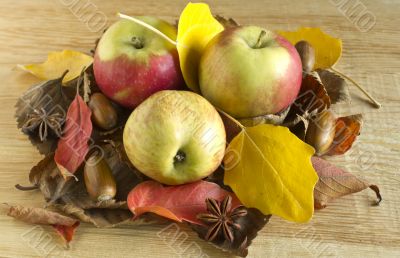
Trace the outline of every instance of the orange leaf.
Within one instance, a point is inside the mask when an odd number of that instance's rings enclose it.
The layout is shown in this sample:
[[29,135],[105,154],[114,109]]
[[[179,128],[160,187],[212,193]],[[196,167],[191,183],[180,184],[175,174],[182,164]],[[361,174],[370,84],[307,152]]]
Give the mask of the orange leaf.
[[341,117],[336,120],[335,132],[335,136],[332,144],[329,150],[326,155],[339,155],[343,154],[349,150],[356,139],[356,138],[360,133],[362,125],[362,115],[360,114],[345,117]]

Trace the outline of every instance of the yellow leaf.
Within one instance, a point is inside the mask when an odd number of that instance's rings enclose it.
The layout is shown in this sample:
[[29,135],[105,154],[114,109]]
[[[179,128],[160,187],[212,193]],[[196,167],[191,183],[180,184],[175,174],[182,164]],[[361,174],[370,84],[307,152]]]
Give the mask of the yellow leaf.
[[320,28],[315,28],[303,27],[295,31],[277,31],[277,33],[284,37],[288,40],[294,45],[299,41],[304,40],[308,42],[312,45],[315,50],[315,63],[314,70],[319,68],[324,69],[332,67],[338,61],[341,56],[342,50],[342,43],[341,39],[335,38],[323,32]]
[[189,3],[182,12],[179,20],[177,40],[177,49],[179,54],[181,70],[185,81],[188,87],[194,91],[199,92],[198,77],[198,67],[200,58],[204,49],[208,43],[215,35],[224,30],[224,28],[212,15],[208,5],[203,3]]
[[64,50],[61,52],[51,52],[48,54],[48,58],[44,63],[40,64],[36,64],[20,65],[21,68],[26,71],[31,73],[37,77],[44,80],[49,80],[59,78],[66,70],[70,70],[66,75],[63,80],[64,83],[74,79],[79,76],[83,68],[90,66],[93,61],[92,57],[82,53],[76,51],[68,50]]
[[298,222],[305,222],[311,219],[314,210],[313,193],[314,187],[319,179],[311,163],[311,157],[314,153],[314,149],[299,139],[285,127],[265,124],[243,129],[229,144],[224,160],[225,170],[224,183],[230,186],[234,192],[245,206],[257,208],[266,215],[273,214],[288,220]]

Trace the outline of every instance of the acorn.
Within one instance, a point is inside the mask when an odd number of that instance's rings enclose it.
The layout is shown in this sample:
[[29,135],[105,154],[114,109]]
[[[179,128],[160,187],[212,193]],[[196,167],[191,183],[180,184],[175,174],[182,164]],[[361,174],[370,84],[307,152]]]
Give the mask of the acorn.
[[97,154],[94,154],[87,159],[84,169],[84,180],[87,192],[94,200],[99,201],[104,201],[112,199],[115,197],[117,189],[116,188],[116,182],[112,173],[111,169],[103,157]]
[[92,120],[95,125],[105,130],[109,130],[113,128],[117,125],[118,119],[117,111],[110,101],[106,96],[101,93],[95,93],[91,95],[88,105],[92,112]]
[[321,112],[315,117],[311,119],[308,127],[305,139],[306,142],[314,147],[318,156],[322,155],[328,151],[333,142],[335,135],[336,117],[331,111],[327,110]]
[[299,54],[302,64],[303,71],[308,73],[312,71],[314,67],[315,61],[315,51],[313,47],[306,41],[300,41],[296,43],[295,47],[297,50]]

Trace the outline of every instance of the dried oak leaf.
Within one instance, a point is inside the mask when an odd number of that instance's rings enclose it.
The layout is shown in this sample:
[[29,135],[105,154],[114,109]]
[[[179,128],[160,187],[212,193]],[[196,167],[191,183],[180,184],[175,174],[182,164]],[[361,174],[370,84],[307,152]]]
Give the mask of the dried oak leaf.
[[321,209],[326,207],[328,202],[340,197],[361,191],[369,187],[376,193],[378,199],[375,204],[379,204],[382,199],[378,186],[371,184],[364,180],[360,179],[353,175],[347,172],[320,158],[314,156],[312,159],[313,166],[318,174],[319,175],[319,179],[314,189],[314,205],[316,209]]
[[[234,222],[240,225],[240,229],[233,230],[233,243],[225,239],[221,234],[216,237],[212,242],[208,242],[219,248],[238,256],[242,257],[246,257],[248,253],[248,248],[251,244],[252,240],[256,237],[258,232],[267,224],[271,216],[269,215],[264,215],[258,210],[254,208],[246,208],[247,212],[246,216],[239,218]],[[205,239],[208,229],[207,227],[200,225],[194,224],[190,224],[191,228],[197,233],[200,238]]]
[[63,131],[63,137],[58,142],[58,143],[54,158],[57,165],[64,178],[73,175],[83,162],[89,150],[88,142],[90,138],[92,131],[91,111],[80,95],[76,94],[68,109],[65,125]]
[[217,21],[225,27],[223,28],[228,28],[240,26],[240,24],[236,22],[233,18],[225,18],[224,16],[218,15],[216,15],[214,16]]
[[350,103],[351,99],[349,91],[348,86],[345,79],[344,79],[340,76],[328,70],[320,69],[316,70],[319,76],[321,81],[325,87],[326,90],[330,98],[332,104],[346,103]]
[[7,205],[8,211],[7,215],[15,218],[24,222],[34,224],[49,225],[53,226],[57,233],[68,243],[72,240],[74,233],[76,229],[80,224],[79,220],[60,214],[59,213],[41,208],[24,207],[19,205]]
[[332,144],[329,149],[325,155],[340,155],[345,153],[349,150],[359,134],[361,130],[363,122],[362,114],[356,114],[358,115],[353,115],[345,117],[340,117],[336,120],[335,131],[335,135]]
[[34,146],[36,146],[40,153],[45,155],[54,151],[61,133],[61,129],[66,117],[66,111],[72,100],[75,92],[73,88],[62,86],[61,82],[66,74],[65,72],[60,78],[43,82],[30,88],[20,97],[15,106],[16,110],[15,116],[17,120],[17,125],[25,134],[29,135],[29,138]]

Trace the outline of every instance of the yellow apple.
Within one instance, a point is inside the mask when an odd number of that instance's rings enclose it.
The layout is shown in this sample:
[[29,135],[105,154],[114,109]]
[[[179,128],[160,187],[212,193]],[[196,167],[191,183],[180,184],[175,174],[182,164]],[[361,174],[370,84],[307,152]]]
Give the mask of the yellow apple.
[[161,183],[172,185],[182,184],[196,181],[208,176],[218,168],[224,156],[226,141],[225,129],[221,118],[215,108],[205,99],[200,95],[187,91],[180,91],[166,90],[155,93],[138,106],[131,114],[124,128],[123,139],[124,146],[128,157],[134,166],[147,176]]

